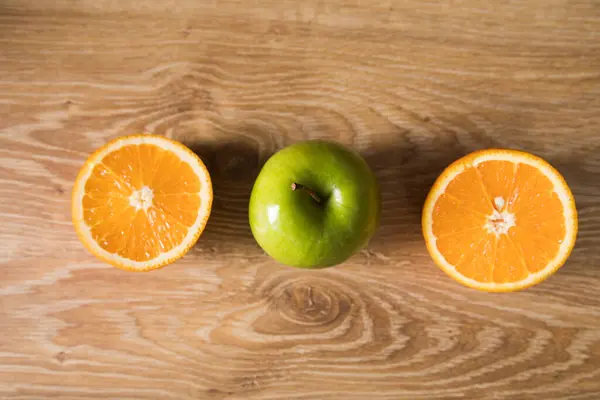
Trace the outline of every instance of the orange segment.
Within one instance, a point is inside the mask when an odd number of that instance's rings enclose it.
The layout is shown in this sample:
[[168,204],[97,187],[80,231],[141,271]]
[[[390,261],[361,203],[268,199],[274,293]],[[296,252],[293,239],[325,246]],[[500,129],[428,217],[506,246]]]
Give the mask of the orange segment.
[[145,182],[153,182],[155,174],[157,173],[158,169],[149,167],[150,166],[161,165],[162,156],[167,153],[158,147],[147,144],[143,144],[138,146],[138,148],[140,163],[142,167],[141,171],[141,179]]
[[154,229],[157,235],[160,239],[159,244],[161,251],[166,252],[178,245],[178,243],[182,241],[187,233],[187,228],[170,215],[157,207],[152,207],[147,211],[148,218]]
[[467,205],[473,211],[477,211],[487,215],[488,214],[493,211],[493,208],[481,180],[476,168],[469,168],[460,172],[454,179],[450,181],[444,193],[453,197],[462,203]]
[[522,260],[529,273],[536,273],[543,269],[556,253],[558,249],[557,242],[552,240],[547,240],[537,235],[529,233],[528,231],[518,227],[513,229],[508,234],[517,247]]
[[[494,258],[495,239],[489,235],[482,237],[476,229],[468,229],[468,230],[445,236],[437,240],[436,245],[440,250],[444,256],[445,260],[455,266],[460,272],[463,275],[473,279],[478,279],[486,281],[490,280]],[[482,265],[482,268],[475,268],[476,263]]]
[[503,161],[486,161],[477,165],[477,170],[481,178],[484,187],[485,187],[489,197],[492,200],[498,197],[502,197],[504,199],[509,199],[514,187],[515,175],[517,168],[517,164]]
[[498,240],[495,260],[494,259],[492,282],[503,284],[506,283],[518,282],[526,279],[529,274],[520,251],[513,241],[505,235],[500,235],[497,240]]
[[515,179],[514,189],[511,194],[509,209],[514,212],[522,211],[525,212],[536,207],[550,197],[554,191],[554,186],[550,179],[533,166],[524,164],[519,164],[516,172]]
[[212,201],[212,190],[210,178],[204,165],[198,157],[183,145],[160,136],[148,135],[138,135],[116,139],[100,149],[89,158],[79,174],[73,190],[73,221],[78,235],[85,246],[98,257],[116,266],[127,270],[140,271],[154,269],[174,261],[184,255],[198,238],[203,230],[210,213]]
[[155,196],[154,201],[156,207],[173,218],[180,223],[186,226],[191,226],[193,223],[196,217],[194,210],[200,208],[200,197],[195,193],[189,193],[175,194],[171,195],[162,193],[159,193]]
[[89,178],[85,184],[85,190],[87,194],[96,198],[101,197],[113,196],[118,195],[127,196],[131,193],[132,187],[123,179],[114,174],[109,168],[104,165],[100,164],[95,166]]
[[142,167],[139,161],[139,155],[138,146],[132,145],[128,145],[114,151],[106,155],[101,161],[103,165],[102,168],[106,168],[113,173],[113,177],[117,177],[126,183],[130,189],[142,188],[143,184],[141,176]]
[[519,227],[526,231],[531,235],[536,236],[542,236],[555,243],[559,243],[565,235],[566,231],[565,220],[561,218],[550,218],[547,216],[556,215],[560,215],[564,213],[564,208],[557,194],[553,192],[546,195],[532,196],[529,201],[528,205],[514,211],[515,216],[520,222]]
[[434,212],[437,218],[433,222],[432,228],[434,233],[438,238],[466,230],[482,226],[486,221],[486,215],[482,213],[476,212],[469,208],[468,203],[463,201],[462,203],[458,200],[443,193],[436,202]]
[[507,291],[518,290],[541,282],[563,265],[574,245],[577,231],[577,218],[573,196],[561,175],[545,161],[528,153],[511,150],[486,150],[469,155],[455,162],[442,173],[432,188],[423,209],[423,231],[428,249],[434,260],[447,274],[467,286],[486,291]]
[[472,238],[467,242],[457,243],[457,247],[462,248],[463,243],[469,243],[469,248],[464,252],[464,256],[456,265],[457,271],[468,278],[472,279],[479,282],[492,282],[493,270],[497,244],[496,239],[491,235],[485,235],[475,240]]

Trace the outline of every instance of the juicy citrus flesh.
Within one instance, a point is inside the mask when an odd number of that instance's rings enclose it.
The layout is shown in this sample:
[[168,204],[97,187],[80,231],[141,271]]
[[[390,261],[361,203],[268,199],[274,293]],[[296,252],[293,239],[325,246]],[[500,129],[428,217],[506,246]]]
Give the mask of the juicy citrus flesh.
[[424,206],[423,219],[423,230],[428,249],[436,263],[453,278],[470,287],[487,291],[510,291],[522,289],[540,282],[549,276],[564,264],[574,244],[577,230],[577,218],[573,196],[561,175],[545,161],[528,153],[511,150],[494,150],[477,152],[460,159],[445,170],[432,188]]
[[91,252],[100,258],[120,268],[136,271],[143,271],[157,268],[172,262],[183,256],[196,241],[205,227],[212,205],[212,189],[210,177],[203,163],[191,150],[179,143],[157,135],[136,135],[119,138],[102,147],[87,160],[78,177],[73,192],[73,221],[80,239]]

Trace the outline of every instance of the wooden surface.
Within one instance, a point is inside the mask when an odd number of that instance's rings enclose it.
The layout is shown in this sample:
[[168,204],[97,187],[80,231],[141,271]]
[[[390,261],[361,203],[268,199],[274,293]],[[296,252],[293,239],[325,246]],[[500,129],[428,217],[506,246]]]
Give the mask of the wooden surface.
[[[0,13],[0,398],[5,399],[516,399],[600,399],[600,24],[600,4],[595,0],[462,1],[270,0],[155,1],[67,0],[1,0]],[[573,255],[557,275],[535,288],[517,294],[489,295],[458,286],[431,263],[420,234],[420,207],[433,180],[448,163],[474,149],[514,146],[548,158],[565,176],[577,198],[581,231]],[[70,189],[87,154],[113,137],[142,131],[155,132],[183,141],[204,157],[214,178],[215,203],[207,231],[190,254],[174,265],[148,274],[125,273],[96,261],[79,243],[70,224]],[[262,163],[280,147],[306,138],[328,138],[348,144],[362,152],[381,181],[383,202],[382,227],[368,248],[340,267],[314,272],[281,267],[264,255],[251,237],[246,212],[250,189]]]

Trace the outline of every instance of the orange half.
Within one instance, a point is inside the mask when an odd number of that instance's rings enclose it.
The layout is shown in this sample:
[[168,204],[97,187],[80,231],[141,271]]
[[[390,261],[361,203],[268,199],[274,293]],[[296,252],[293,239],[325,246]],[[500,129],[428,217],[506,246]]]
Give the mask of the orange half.
[[210,176],[205,166],[198,156],[182,144],[158,135],[135,135],[119,138],[107,144],[91,155],[82,168],[74,185],[72,200],[72,218],[78,236],[87,249],[99,258],[117,267],[132,271],[145,271],[158,268],[174,261],[183,256],[195,243],[204,229],[210,214],[213,196]]
[[433,186],[425,202],[422,219],[423,232],[428,250],[436,264],[454,279],[470,287],[486,291],[498,292],[519,290],[537,284],[551,275],[564,264],[574,245],[577,232],[577,215],[573,195],[560,173],[541,158],[520,151],[491,149],[473,153],[453,163],[442,173]]

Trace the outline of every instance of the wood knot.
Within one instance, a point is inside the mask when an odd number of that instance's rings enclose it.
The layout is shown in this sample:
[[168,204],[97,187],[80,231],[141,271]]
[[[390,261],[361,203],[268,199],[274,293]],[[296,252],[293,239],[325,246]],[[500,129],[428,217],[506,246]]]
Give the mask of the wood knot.
[[303,286],[301,285],[295,287],[289,292],[287,293],[290,298],[291,304],[294,309],[307,320],[314,320],[328,314],[332,305],[332,299],[329,295],[318,288],[314,288],[310,285]]
[[183,38],[188,38],[190,35],[192,31],[192,27],[188,25],[183,29],[180,32]]
[[63,351],[61,351],[54,357],[60,362],[58,363],[63,363],[67,358],[67,354]]
[[194,73],[194,71],[179,72],[175,71],[168,71],[172,74],[165,85],[160,90],[160,96],[166,101],[165,105],[173,111],[179,114],[202,111],[215,110],[215,100],[211,92],[204,83],[201,77]]
[[275,301],[271,304],[272,314],[278,321],[275,325],[289,333],[312,328],[317,330],[330,329],[348,317],[352,304],[352,297],[335,285],[324,284],[318,281],[306,281],[302,280],[289,282],[276,294]]
[[288,28],[287,25],[278,21],[273,21],[269,24],[268,28],[267,33],[276,37],[279,36],[284,36],[289,34],[290,33]]

